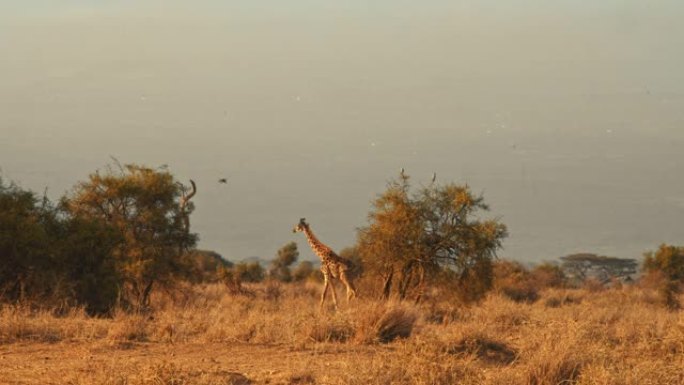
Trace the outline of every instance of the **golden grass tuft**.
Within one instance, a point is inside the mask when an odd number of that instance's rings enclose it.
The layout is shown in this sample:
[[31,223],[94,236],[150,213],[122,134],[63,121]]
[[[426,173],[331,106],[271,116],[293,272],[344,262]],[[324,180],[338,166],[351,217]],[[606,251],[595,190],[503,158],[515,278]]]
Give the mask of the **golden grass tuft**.
[[529,385],[568,384],[575,384],[578,380],[584,363],[571,354],[573,353],[562,352],[557,355],[547,356],[543,359],[528,365],[524,380],[524,384]]
[[388,343],[398,339],[403,339],[408,338],[411,334],[418,317],[416,311],[405,306],[393,304],[387,305],[382,305],[376,306],[366,313],[359,316],[356,334],[357,341],[363,343]]
[[109,330],[107,336],[110,341],[117,342],[143,342],[148,341],[149,332],[148,327],[148,316],[139,314],[132,314],[130,315],[120,312],[116,315],[114,324]]

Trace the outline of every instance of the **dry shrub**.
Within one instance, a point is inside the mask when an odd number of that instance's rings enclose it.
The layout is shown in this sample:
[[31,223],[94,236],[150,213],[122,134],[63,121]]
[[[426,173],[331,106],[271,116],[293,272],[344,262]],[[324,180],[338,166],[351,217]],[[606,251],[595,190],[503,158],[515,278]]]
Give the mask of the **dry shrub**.
[[495,290],[513,301],[523,303],[531,303],[536,301],[539,297],[538,292],[537,282],[535,282],[534,277],[521,263],[502,260],[494,264],[494,286]]
[[516,350],[509,347],[504,343],[491,339],[486,336],[479,334],[468,336],[461,339],[455,344],[447,346],[445,351],[449,354],[462,355],[471,355],[475,356],[480,360],[488,364],[507,365],[511,364],[516,358],[517,354]]
[[309,339],[316,342],[344,342],[350,339],[354,334],[354,328],[349,324],[341,320],[329,319],[323,319],[311,325],[308,334]]
[[269,280],[265,285],[264,292],[264,298],[268,301],[279,301],[283,295],[282,284],[276,281]]
[[657,290],[662,284],[666,280],[666,276],[663,272],[659,270],[650,271],[641,276],[638,282],[638,287],[644,289]]
[[255,292],[245,287],[242,277],[239,271],[232,269],[228,269],[224,267],[220,267],[217,273],[218,277],[218,281],[224,284],[227,289],[229,294],[235,296],[244,296],[252,298],[255,296]]
[[545,304],[544,302],[545,307],[552,308],[557,308],[561,307],[565,303],[563,298],[555,297],[550,297],[546,299]]
[[549,288],[559,288],[566,285],[566,278],[562,268],[559,266],[547,262],[534,267],[530,272],[531,278],[538,290]]
[[116,342],[144,342],[148,340],[149,333],[148,330],[148,318],[150,317],[140,314],[127,314],[120,312],[115,315],[113,324],[110,328],[107,336],[109,340]]
[[680,292],[680,283],[677,281],[671,280],[667,280],[663,282],[658,290],[659,297],[662,304],[664,306],[669,310],[674,311],[681,309],[681,304],[680,304],[678,296]]
[[431,302],[423,306],[422,312],[424,321],[428,323],[437,324],[449,324],[459,319],[459,307],[449,304]]
[[357,340],[362,343],[386,343],[391,342],[398,338],[408,338],[412,332],[416,321],[418,317],[416,312],[405,307],[394,305],[379,305],[370,311],[362,315],[358,320],[356,335]]
[[[639,282],[639,286],[645,290],[647,294],[644,298],[645,302],[653,304],[658,304],[672,311],[676,311],[681,309],[681,304],[679,301],[679,295],[681,292],[681,283],[678,281],[670,279],[661,271],[656,270],[649,272],[642,277]],[[648,296],[648,291],[655,292],[655,296]]]
[[522,282],[520,283],[512,284],[501,288],[501,293],[508,298],[516,302],[523,303],[532,303],[536,301],[539,297],[538,291],[527,282]]
[[418,317],[413,313],[409,312],[404,309],[397,308],[387,311],[374,325],[375,335],[377,336],[377,340],[382,343],[387,343],[399,338],[408,338],[411,334],[415,322]]

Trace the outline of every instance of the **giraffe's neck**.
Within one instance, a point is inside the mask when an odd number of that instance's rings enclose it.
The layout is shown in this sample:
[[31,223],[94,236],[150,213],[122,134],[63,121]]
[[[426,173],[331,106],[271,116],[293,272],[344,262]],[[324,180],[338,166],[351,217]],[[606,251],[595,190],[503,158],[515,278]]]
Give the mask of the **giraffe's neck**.
[[321,260],[325,260],[327,258],[327,254],[332,250],[320,241],[313,233],[308,226],[304,228],[304,233],[310,246],[314,252]]

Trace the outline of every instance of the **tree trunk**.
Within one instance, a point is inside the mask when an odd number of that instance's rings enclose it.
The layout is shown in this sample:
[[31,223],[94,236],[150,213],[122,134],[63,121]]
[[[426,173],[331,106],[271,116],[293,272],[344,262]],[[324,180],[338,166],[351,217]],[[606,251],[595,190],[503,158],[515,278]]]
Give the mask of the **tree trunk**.
[[391,269],[388,274],[383,285],[383,291],[382,298],[386,300],[389,299],[391,292],[392,282],[394,273],[394,269]]
[[144,290],[143,291],[142,296],[140,302],[140,310],[146,311],[149,310],[150,302],[150,296],[154,281],[150,281],[146,286]]
[[424,294],[425,290],[425,268],[422,266],[420,266],[419,278],[417,286],[418,288],[418,292],[415,301],[416,304],[420,303]]
[[413,278],[414,262],[410,261],[402,268],[402,272],[401,277],[399,283],[399,296],[400,300],[405,300],[411,282]]

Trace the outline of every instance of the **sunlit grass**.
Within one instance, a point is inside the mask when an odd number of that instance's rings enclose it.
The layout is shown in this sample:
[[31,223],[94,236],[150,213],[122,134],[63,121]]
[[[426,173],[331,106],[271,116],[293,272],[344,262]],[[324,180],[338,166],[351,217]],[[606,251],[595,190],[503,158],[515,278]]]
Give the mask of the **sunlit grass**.
[[[247,367],[240,374],[258,382],[283,383],[378,384],[675,384],[684,382],[684,313],[669,310],[656,300],[658,292],[634,287],[597,291],[557,289],[542,290],[536,302],[516,302],[502,294],[492,294],[479,304],[470,306],[451,304],[443,298],[437,303],[383,303],[366,298],[342,303],[338,312],[329,307],[319,312],[317,285],[257,285],[249,287],[253,295],[231,295],[226,287],[219,285],[187,287],[181,295],[158,295],[154,298],[155,310],[148,314],[131,314],[119,311],[109,318],[89,318],[81,309],[66,313],[5,305],[0,311],[0,347],[15,344],[49,344],[71,349],[97,346],[103,352],[151,346],[181,347],[208,344],[258,350],[268,345],[277,352],[295,352],[281,358],[292,371],[268,374],[252,372]],[[87,373],[71,373],[55,383],[152,384],[217,384],[240,383],[242,377],[220,368],[202,368],[183,361],[180,353],[170,361],[161,363],[156,359],[129,364],[107,359]],[[311,354],[325,354],[325,364],[312,358],[304,364],[300,361]],[[32,383],[40,382],[40,373],[36,373]],[[206,351],[208,361],[214,352]]]

